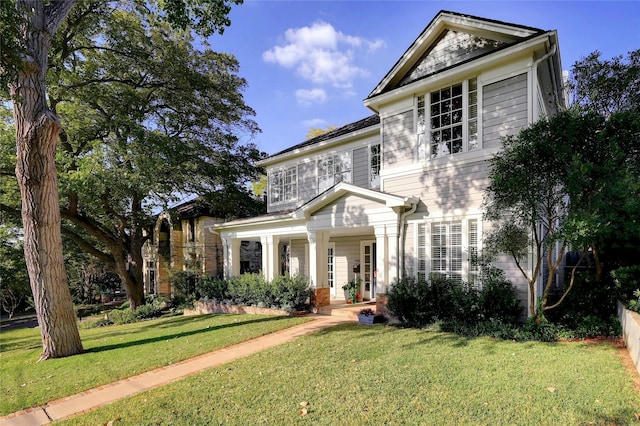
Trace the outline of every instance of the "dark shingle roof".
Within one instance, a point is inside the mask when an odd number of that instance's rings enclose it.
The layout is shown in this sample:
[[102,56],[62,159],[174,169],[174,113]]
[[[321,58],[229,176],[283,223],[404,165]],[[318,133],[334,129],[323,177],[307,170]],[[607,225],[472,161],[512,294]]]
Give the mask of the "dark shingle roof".
[[371,115],[371,116],[343,126],[303,142],[276,153],[266,158],[269,158],[277,156],[303,148],[353,132],[380,124],[380,119],[378,115]]

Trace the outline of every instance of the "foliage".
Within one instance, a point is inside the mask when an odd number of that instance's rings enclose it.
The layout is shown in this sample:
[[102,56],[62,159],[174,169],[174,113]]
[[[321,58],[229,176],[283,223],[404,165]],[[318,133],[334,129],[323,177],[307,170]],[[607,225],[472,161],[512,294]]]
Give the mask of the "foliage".
[[611,274],[615,284],[615,295],[625,304],[628,309],[638,312],[640,312],[640,265],[633,265],[635,266],[621,267],[611,272]]
[[127,324],[149,319],[156,318],[162,315],[163,310],[166,309],[166,304],[160,299],[155,299],[151,302],[143,305],[134,310],[129,309],[128,307],[124,306],[119,309],[108,311],[107,318],[112,324]]
[[217,277],[209,276],[203,276],[198,282],[198,290],[201,294],[200,298],[204,298],[221,301],[226,299],[228,292],[228,282],[225,280]]
[[228,279],[228,302],[233,304],[242,305],[253,305],[270,308],[301,311],[309,308],[313,291],[309,286],[308,280],[304,277],[300,275],[292,276],[280,276],[276,277],[271,281],[266,281],[262,275],[256,274],[245,274]]
[[[141,250],[155,223],[155,212],[177,201],[176,194],[199,194],[212,205],[221,206],[222,217],[231,218],[263,211],[258,202],[244,186],[261,172],[254,164],[261,154],[250,140],[259,129],[252,118],[256,113],[244,103],[241,93],[247,82],[238,75],[239,64],[233,56],[212,51],[206,44],[199,45],[191,33],[171,30],[162,20],[169,19],[183,28],[186,16],[203,24],[214,4],[201,2],[168,2],[163,5],[170,8],[161,20],[153,9],[120,7],[115,9],[100,2],[79,2],[52,41],[49,99],[53,109],[60,117],[64,128],[57,156],[63,220],[63,232],[71,241],[119,274],[134,308],[143,301],[142,255]],[[216,2],[222,19],[227,8],[227,2]]]
[[347,292],[348,300],[352,303],[356,303],[357,299],[358,292],[361,287],[361,279],[353,279],[341,287]]
[[309,309],[313,291],[309,286],[308,280],[300,275],[292,276],[278,276],[269,282],[260,274],[245,274],[225,280],[220,278],[198,274],[193,272],[179,271],[171,274],[170,280],[176,290],[179,301],[191,304],[197,300],[206,299],[243,306],[255,306],[278,309],[300,311]]
[[313,128],[313,127],[309,129],[306,135],[306,140],[309,140],[322,135],[330,132],[336,129],[338,127],[335,125],[328,125],[326,129],[318,128]]
[[513,323],[518,319],[521,309],[512,285],[504,279],[500,273],[494,273],[486,278],[481,289],[477,289],[471,285],[434,274],[429,280],[413,277],[406,277],[400,280],[393,285],[388,295],[388,310],[405,325],[419,327],[439,321],[448,321],[468,323],[474,323],[484,321],[499,321],[507,323]]
[[640,49],[628,53],[626,58],[619,56],[614,57],[609,60],[600,59],[601,52],[597,51],[593,52],[574,64],[571,71],[572,79],[570,87],[572,91],[574,103],[587,109],[591,109],[605,116],[615,112],[637,108],[640,103]]
[[27,272],[22,243],[22,237],[17,228],[9,227],[0,223],[0,306],[4,312],[8,314],[10,318],[17,312],[23,310],[28,307],[28,302],[32,295]]
[[[504,141],[504,150],[496,155],[491,164],[490,182],[486,196],[487,217],[497,224],[487,240],[486,247],[511,255],[529,284],[531,310],[535,307],[535,287],[538,275],[543,268],[549,279],[544,285],[540,312],[529,312],[537,315],[561,305],[573,288],[573,277],[568,280],[562,295],[551,303],[549,295],[555,274],[567,250],[575,250],[592,257],[596,282],[600,282],[609,269],[626,264],[640,254],[637,242],[640,237],[640,224],[635,220],[640,212],[640,153],[640,118],[638,90],[640,86],[640,51],[630,52],[626,63],[621,57],[608,61],[600,60],[598,51],[574,65],[573,73],[574,106],[551,117],[546,117]],[[520,263],[533,245],[534,268],[528,270]]]

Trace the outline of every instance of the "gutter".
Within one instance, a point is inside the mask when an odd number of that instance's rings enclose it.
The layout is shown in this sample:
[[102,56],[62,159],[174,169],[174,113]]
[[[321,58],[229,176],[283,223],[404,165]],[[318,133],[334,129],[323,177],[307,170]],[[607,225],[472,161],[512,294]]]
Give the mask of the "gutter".
[[[538,67],[541,62],[545,60],[554,55],[557,51],[557,43],[553,43],[551,46],[551,50],[541,57],[534,61],[533,65],[534,79],[534,83],[537,90],[531,100],[531,104],[532,112],[537,110],[536,105],[537,91],[539,91],[538,72]],[[554,98],[556,98],[556,103],[558,100],[556,94],[557,87],[557,83],[556,79],[555,72],[550,72],[554,83]]]

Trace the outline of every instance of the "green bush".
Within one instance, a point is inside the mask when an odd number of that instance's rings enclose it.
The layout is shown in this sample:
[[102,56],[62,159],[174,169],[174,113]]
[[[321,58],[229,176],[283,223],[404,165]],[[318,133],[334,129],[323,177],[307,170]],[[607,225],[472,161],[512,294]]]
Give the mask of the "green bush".
[[492,320],[507,323],[516,322],[520,314],[521,309],[513,287],[501,274],[495,273],[487,277],[482,289],[477,289],[470,284],[454,280],[438,275],[433,275],[429,281],[414,277],[407,277],[395,283],[388,295],[388,310],[404,324],[412,326],[422,326],[438,321],[446,321],[476,323],[482,321]]
[[423,326],[434,321],[432,305],[432,301],[429,296],[429,283],[420,277],[408,276],[395,282],[388,293],[387,308],[391,314],[397,318],[402,324],[410,326]]
[[252,274],[245,274],[234,278],[227,281],[227,296],[222,298],[233,304],[242,305],[253,305],[261,307],[289,310],[304,310],[309,308],[312,292],[306,278],[298,275],[293,277],[283,276],[279,276],[270,281],[265,280],[262,275]]
[[640,265],[635,265],[633,266],[621,267],[611,272],[612,277],[614,281],[616,290],[616,296],[625,304],[628,309],[640,312]]
[[491,268],[483,274],[483,285],[478,295],[479,300],[478,302],[479,306],[478,319],[484,321],[497,321],[505,323],[514,323],[519,320],[522,310],[520,303],[516,296],[515,290],[512,284],[504,278],[504,272],[496,268]]
[[136,322],[147,319],[155,318],[161,316],[163,310],[166,307],[164,301],[155,298],[152,302],[138,307],[136,310],[132,310],[127,307],[111,311],[107,313],[108,320],[109,320],[115,324],[124,324]]
[[223,279],[211,276],[202,276],[196,284],[196,291],[200,296],[200,298],[205,298],[218,301],[222,301],[228,298],[228,283]]

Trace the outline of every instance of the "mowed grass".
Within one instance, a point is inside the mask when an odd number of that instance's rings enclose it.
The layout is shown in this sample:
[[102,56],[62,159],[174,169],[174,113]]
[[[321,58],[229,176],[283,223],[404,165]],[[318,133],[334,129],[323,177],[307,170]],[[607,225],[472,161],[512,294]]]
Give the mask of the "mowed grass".
[[636,424],[640,415],[640,394],[634,386],[634,377],[621,361],[619,350],[610,344],[514,342],[485,338],[467,339],[451,334],[421,330],[347,324],[323,331],[204,372],[170,385],[142,393],[61,423],[76,425],[209,425],[218,424],[241,425],[295,425],[299,424],[340,425],[616,425]]
[[82,355],[37,362],[42,351],[39,329],[23,329],[3,331],[0,335],[0,415],[4,415],[23,409],[44,404],[49,401],[74,394],[87,389],[131,376],[253,338],[302,323],[308,319],[257,315],[208,315],[204,316],[184,316],[145,321],[126,325],[79,330],[86,353]]

